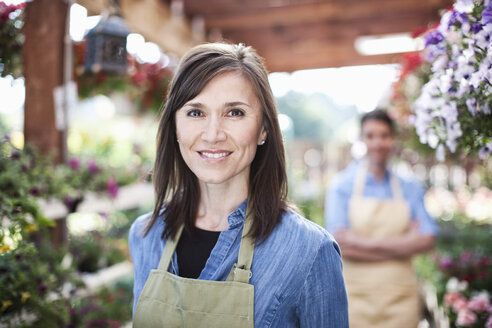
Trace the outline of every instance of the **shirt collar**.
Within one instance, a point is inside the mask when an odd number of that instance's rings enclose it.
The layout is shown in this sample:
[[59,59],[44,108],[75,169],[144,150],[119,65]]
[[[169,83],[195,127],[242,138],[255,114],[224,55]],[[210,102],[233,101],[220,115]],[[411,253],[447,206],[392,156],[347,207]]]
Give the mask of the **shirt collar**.
[[233,229],[237,227],[243,223],[246,215],[247,203],[247,199],[246,199],[229,215],[227,219],[229,227],[229,229]]

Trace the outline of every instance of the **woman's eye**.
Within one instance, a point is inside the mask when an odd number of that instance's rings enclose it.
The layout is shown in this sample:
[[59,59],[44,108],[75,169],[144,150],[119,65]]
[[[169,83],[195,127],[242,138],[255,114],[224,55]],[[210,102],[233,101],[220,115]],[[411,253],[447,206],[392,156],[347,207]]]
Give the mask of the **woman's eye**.
[[233,109],[229,112],[229,116],[237,117],[238,116],[243,116],[244,114],[244,112],[242,110],[238,109]]
[[200,110],[194,109],[192,110],[191,110],[187,112],[187,116],[192,117],[198,117],[202,116],[202,114]]

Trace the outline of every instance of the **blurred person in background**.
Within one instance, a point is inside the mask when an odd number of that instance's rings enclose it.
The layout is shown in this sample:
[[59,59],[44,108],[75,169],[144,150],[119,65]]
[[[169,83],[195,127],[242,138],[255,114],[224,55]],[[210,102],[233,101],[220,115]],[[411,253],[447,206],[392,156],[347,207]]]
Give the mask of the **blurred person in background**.
[[183,58],[174,77],[159,125],[153,180],[157,199],[154,211],[137,219],[130,230],[129,241],[135,273],[133,327],[323,327],[348,328],[347,298],[342,273],[342,263],[338,246],[327,231],[294,212],[287,201],[287,179],[283,142],[277,117],[278,113],[262,60],[250,46],[221,44],[204,44],[191,49]]
[[388,167],[396,137],[394,122],[383,109],[377,109],[364,115],[361,120],[361,138],[367,149],[365,158],[351,164],[334,178],[327,193],[325,208],[325,221],[327,230],[334,235],[341,248],[344,266],[344,273],[349,303],[350,328],[406,328],[416,328],[421,317],[418,286],[411,260],[413,255],[431,250],[434,245],[434,237],[438,231],[437,223],[429,216],[424,204],[424,191],[417,182],[396,176]]

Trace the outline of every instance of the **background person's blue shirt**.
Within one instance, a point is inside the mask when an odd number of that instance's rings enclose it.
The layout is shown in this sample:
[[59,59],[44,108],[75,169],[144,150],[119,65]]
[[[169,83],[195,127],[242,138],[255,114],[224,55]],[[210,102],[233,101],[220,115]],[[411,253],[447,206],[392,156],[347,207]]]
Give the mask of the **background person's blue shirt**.
[[[250,283],[254,285],[254,327],[325,327],[348,328],[347,299],[342,273],[342,263],[338,246],[331,236],[324,229],[293,212],[283,214],[282,220],[265,242],[255,249]],[[162,220],[156,222],[148,235],[144,239],[142,231],[151,214],[147,214],[138,218],[131,227],[129,237],[130,249],[135,271],[134,290],[134,310],[151,269],[156,269],[166,242],[161,237],[164,225]],[[246,209],[246,201],[228,216],[229,229],[222,232],[205,266],[198,279],[221,281],[225,281],[233,265],[237,260]],[[168,272],[178,274],[177,257],[175,252]]]
[[[339,229],[346,228],[350,228],[348,216],[348,208],[350,199],[352,196],[356,176],[360,163],[358,162],[353,162],[344,170],[337,174],[330,185],[326,198],[325,205],[325,226],[330,233],[335,234]],[[411,211],[411,219],[419,222],[419,226],[420,232],[424,235],[436,235],[439,230],[437,223],[431,218],[424,205],[424,190],[419,183],[414,180],[397,177],[405,200],[409,206]],[[389,174],[393,174],[388,169],[382,181],[376,180],[371,172],[367,172],[366,179],[362,196],[381,199],[388,199],[393,198],[390,182]]]

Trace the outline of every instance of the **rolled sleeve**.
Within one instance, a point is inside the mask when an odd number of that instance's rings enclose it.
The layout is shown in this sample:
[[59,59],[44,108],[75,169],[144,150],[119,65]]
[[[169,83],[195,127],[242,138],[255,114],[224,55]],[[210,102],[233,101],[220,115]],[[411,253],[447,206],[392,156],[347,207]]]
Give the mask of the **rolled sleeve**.
[[327,238],[322,244],[316,256],[299,296],[298,307],[298,315],[300,327],[325,327],[342,328],[349,327],[348,318],[348,304],[344,281],[342,274],[342,264],[339,247],[333,240]]

